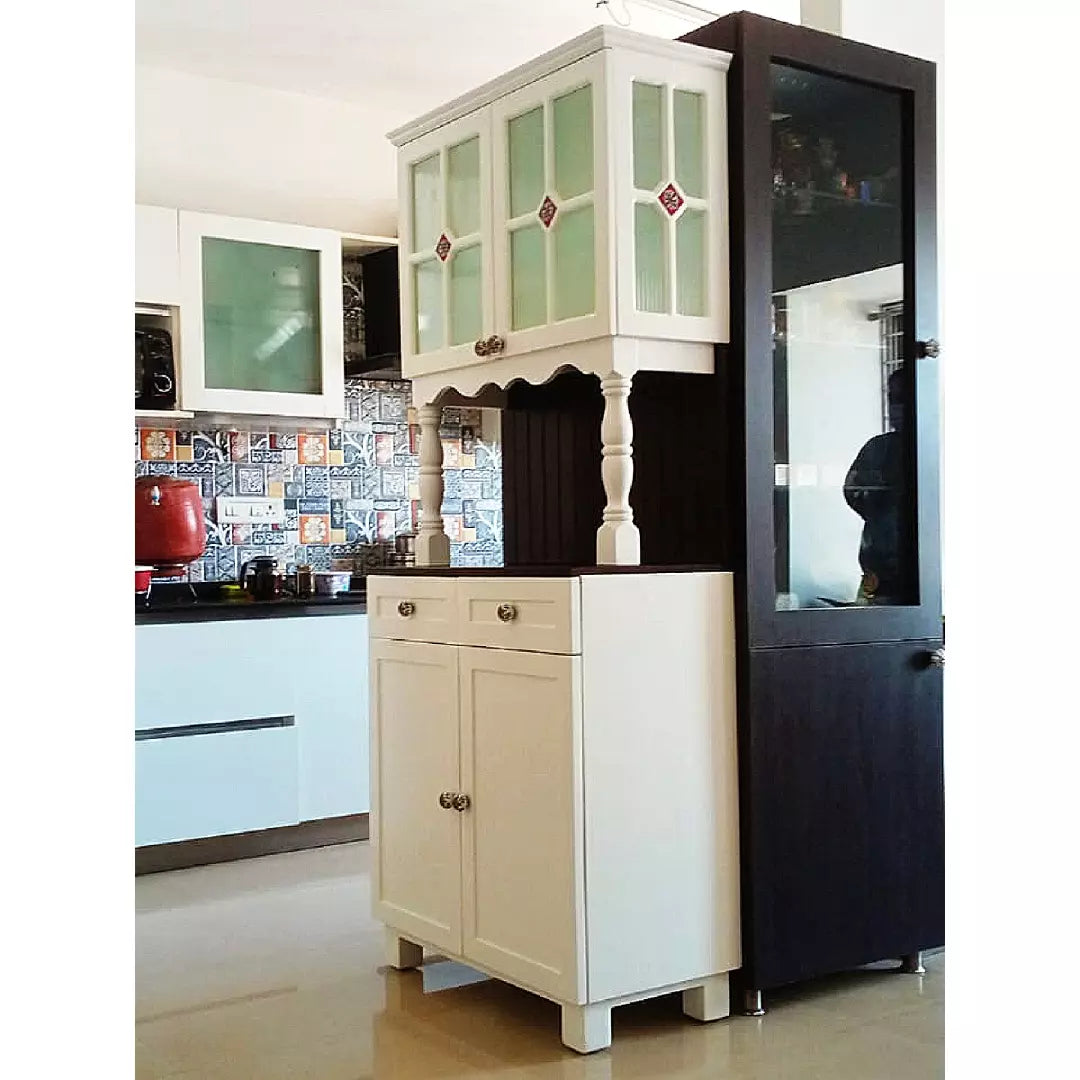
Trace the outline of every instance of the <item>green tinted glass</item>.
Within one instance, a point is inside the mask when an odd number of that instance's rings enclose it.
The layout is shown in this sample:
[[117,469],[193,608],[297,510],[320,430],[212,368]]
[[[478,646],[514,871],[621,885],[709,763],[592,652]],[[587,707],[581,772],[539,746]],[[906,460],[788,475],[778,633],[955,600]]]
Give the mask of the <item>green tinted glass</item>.
[[634,209],[634,257],[636,306],[639,311],[665,313],[669,310],[666,266],[665,223],[660,207],[647,203],[636,203]]
[[479,138],[475,137],[448,149],[447,154],[447,174],[448,224],[453,236],[460,237],[479,232],[480,226]]
[[209,237],[202,239],[202,264],[205,384],[209,388],[318,394],[322,389],[319,293],[319,255],[317,251]]
[[593,155],[592,86],[586,85],[552,101],[555,185],[558,194],[563,200],[588,191],[593,188]]
[[557,320],[594,313],[595,305],[594,211],[592,204],[560,213],[556,219],[553,231],[554,256],[553,295],[554,317]]
[[480,244],[456,249],[449,260],[450,343],[455,346],[481,337],[482,323],[481,283],[482,257]]
[[538,223],[512,231],[510,238],[511,270],[511,326],[516,330],[543,324],[547,321],[546,302],[545,242],[542,226]]
[[676,307],[678,314],[701,316],[706,315],[706,295],[708,287],[706,255],[706,215],[704,211],[687,208],[676,223]]
[[414,265],[413,272],[414,300],[416,316],[415,331],[415,352],[422,353],[441,348],[444,342],[443,319],[442,264],[433,259]]
[[659,185],[662,176],[663,146],[663,87],[634,81],[632,94],[634,186],[640,189],[652,190]]
[[698,197],[705,197],[704,135],[704,99],[703,94],[675,89],[673,98],[675,178],[687,194]]
[[439,155],[437,153],[412,165],[412,251],[433,250],[442,230],[442,205]]
[[507,122],[509,165],[510,213],[513,218],[539,208],[544,192],[544,164],[543,109],[539,106]]

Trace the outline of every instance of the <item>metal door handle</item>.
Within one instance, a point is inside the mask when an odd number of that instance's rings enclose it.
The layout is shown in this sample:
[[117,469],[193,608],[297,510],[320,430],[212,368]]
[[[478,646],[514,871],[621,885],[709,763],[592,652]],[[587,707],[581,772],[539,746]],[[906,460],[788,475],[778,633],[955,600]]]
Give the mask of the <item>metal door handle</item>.
[[399,615],[406,618],[411,616],[415,610],[415,605],[410,601],[404,600],[398,603],[397,608]]
[[439,795],[438,802],[439,806],[444,809],[450,809],[454,808],[455,802],[454,804],[455,797],[454,793],[449,791],[444,791]]
[[517,615],[517,609],[513,604],[507,603],[500,603],[497,608],[497,616],[499,620],[505,623],[513,621]]
[[945,664],[945,653],[944,648],[938,648],[929,653],[928,658],[929,665],[933,667],[943,668]]
[[920,341],[916,342],[916,347],[917,355],[921,358],[926,357],[935,358],[939,356],[940,352],[940,343],[935,339],[932,338],[925,341]]
[[456,795],[453,800],[454,808],[459,812],[463,812],[469,808],[471,804],[471,798],[466,794],[461,793]]

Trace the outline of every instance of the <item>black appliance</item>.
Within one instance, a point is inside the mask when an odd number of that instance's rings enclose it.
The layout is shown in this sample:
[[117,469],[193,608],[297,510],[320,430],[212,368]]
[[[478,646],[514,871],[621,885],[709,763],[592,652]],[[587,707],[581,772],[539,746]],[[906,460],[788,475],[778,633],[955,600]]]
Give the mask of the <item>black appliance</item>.
[[175,409],[176,401],[175,368],[171,336],[168,331],[157,327],[135,327],[135,409]]
[[365,255],[345,259],[343,288],[345,316],[345,376],[373,379],[401,379],[401,352],[399,298],[398,252],[395,246]]

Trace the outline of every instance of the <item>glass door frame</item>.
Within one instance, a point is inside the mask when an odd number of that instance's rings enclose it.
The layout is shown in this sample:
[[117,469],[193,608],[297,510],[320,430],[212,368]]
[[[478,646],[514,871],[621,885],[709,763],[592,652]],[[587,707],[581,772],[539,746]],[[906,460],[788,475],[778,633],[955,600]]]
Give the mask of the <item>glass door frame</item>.
[[[941,632],[938,359],[917,354],[917,344],[938,337],[936,210],[936,140],[935,65],[828,34],[742,12],[719,20],[681,39],[735,53],[729,76],[732,226],[732,345],[727,357],[733,391],[743,400],[744,530],[739,546],[745,555],[747,646],[754,648],[940,638]],[[772,209],[771,64],[781,64],[895,91],[902,96],[904,293],[906,309],[903,352],[914,379],[915,425],[914,440],[915,520],[918,602],[914,605],[776,610],[774,487],[774,383],[772,326],[773,242]]]

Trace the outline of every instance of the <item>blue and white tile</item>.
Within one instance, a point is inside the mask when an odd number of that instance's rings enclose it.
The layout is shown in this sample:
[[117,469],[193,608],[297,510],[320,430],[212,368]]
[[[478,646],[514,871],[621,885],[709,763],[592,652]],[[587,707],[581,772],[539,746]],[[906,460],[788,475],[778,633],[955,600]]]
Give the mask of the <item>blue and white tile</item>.
[[219,464],[214,465],[214,475],[215,495],[220,496],[231,496],[236,495],[235,466],[231,464]]
[[253,464],[242,464],[236,466],[236,472],[237,494],[241,496],[252,495],[264,495],[266,491],[266,475],[264,466]]
[[395,468],[384,468],[381,472],[381,495],[385,498],[403,498],[406,494],[406,487],[404,470]]
[[303,488],[305,497],[329,497],[330,491],[329,482],[330,478],[328,469],[324,466],[304,466],[303,471]]

